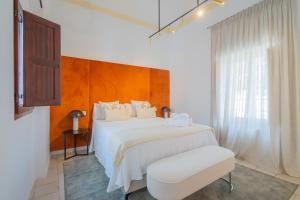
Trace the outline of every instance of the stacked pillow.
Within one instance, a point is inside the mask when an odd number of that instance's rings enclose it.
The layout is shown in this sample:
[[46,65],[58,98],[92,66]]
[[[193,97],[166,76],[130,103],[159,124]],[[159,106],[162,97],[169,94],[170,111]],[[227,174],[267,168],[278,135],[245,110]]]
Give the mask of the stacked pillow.
[[137,117],[137,109],[144,108],[151,108],[151,104],[147,101],[141,101],[131,100],[131,102],[133,113],[133,117]]
[[152,107],[148,108],[137,108],[136,112],[137,114],[137,118],[154,118],[156,117],[156,113],[157,109],[154,107],[150,108]]
[[144,118],[152,118],[156,117],[156,109],[155,107],[151,107],[150,103],[146,101],[138,101],[132,100],[131,103],[120,104],[119,101],[107,102],[103,102],[95,103],[94,106],[93,119],[99,120],[114,121],[121,121],[130,119],[131,117]]
[[120,121],[127,120],[131,118],[129,111],[124,108],[118,107],[113,107],[111,108],[106,108],[105,111],[105,120],[108,121]]
[[105,109],[112,108],[114,106],[119,104],[119,101],[115,101],[111,102],[103,102],[95,103],[94,106],[93,118],[99,120],[105,120]]

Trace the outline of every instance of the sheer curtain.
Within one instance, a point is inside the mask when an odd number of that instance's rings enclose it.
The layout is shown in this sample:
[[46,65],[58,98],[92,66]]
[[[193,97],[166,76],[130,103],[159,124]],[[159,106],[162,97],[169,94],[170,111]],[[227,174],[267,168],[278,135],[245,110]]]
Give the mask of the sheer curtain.
[[220,144],[233,150],[238,157],[274,173],[280,172],[283,168],[289,175],[299,176],[300,164],[300,114],[300,71],[297,59],[298,54],[297,50],[296,21],[296,0],[266,0],[212,27],[212,73],[213,125],[219,137]]

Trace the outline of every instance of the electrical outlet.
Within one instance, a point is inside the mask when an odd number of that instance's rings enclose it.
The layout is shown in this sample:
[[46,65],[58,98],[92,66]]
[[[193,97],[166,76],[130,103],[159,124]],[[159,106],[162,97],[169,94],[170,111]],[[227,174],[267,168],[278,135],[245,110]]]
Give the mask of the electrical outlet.
[[86,116],[86,111],[82,111],[83,115]]

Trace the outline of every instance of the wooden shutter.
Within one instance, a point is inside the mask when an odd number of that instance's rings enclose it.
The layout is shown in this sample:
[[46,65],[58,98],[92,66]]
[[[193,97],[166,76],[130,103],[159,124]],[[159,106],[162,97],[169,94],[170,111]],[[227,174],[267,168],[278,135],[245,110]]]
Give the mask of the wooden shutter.
[[24,11],[24,106],[37,106],[60,105],[60,59],[61,53],[60,26],[54,23],[32,14],[28,12]]

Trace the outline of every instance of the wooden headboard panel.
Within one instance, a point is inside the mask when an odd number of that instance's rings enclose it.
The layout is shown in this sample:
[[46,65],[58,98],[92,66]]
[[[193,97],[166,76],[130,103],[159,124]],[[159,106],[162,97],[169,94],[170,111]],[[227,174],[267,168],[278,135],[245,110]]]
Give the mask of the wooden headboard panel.
[[[73,109],[86,110],[88,115],[80,120],[79,125],[81,128],[90,126],[92,119],[92,110],[94,102],[103,101],[109,101],[120,100],[121,103],[126,103],[132,100],[147,100],[158,109],[158,115],[161,116],[161,107],[170,105],[170,82],[169,71],[165,70],[143,67],[132,66],[128,65],[82,59],[69,57],[61,57],[61,106],[52,106],[50,109],[50,150],[53,151],[63,149],[63,140],[62,131],[68,129],[72,128],[72,121],[67,118],[67,114]],[[68,146],[72,146],[73,142],[70,138]]]

